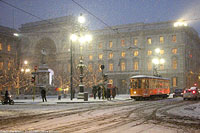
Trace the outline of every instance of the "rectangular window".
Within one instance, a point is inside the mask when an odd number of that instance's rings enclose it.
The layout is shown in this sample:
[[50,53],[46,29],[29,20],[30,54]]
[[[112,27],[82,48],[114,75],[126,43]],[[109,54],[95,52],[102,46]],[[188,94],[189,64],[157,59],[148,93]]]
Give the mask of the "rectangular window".
[[172,67],[173,69],[177,69],[177,61],[178,60],[174,59],[172,61]]
[[8,70],[10,70],[11,66],[11,62],[8,62]]
[[109,48],[112,48],[113,46],[113,44],[111,40],[109,43]]
[[149,36],[147,39],[147,44],[152,44],[152,40]]
[[160,50],[160,54],[163,55],[164,54],[164,50]]
[[98,56],[101,61],[103,58],[103,54],[99,54],[99,56]]
[[112,59],[113,57],[113,53],[109,53],[109,59]]
[[11,47],[8,43],[7,49],[9,53],[11,51]]
[[138,56],[138,54],[139,54],[137,50],[136,51],[135,50],[133,54],[135,55],[133,56]]
[[121,71],[125,71],[126,67],[125,64],[125,62],[121,62]]
[[134,70],[138,70],[138,61],[134,61],[133,66],[134,64],[134,69],[133,67]]
[[2,49],[2,43],[0,41],[0,52]]
[[89,64],[88,67],[89,72],[92,72],[93,71],[93,67],[92,64]]
[[3,62],[0,62],[0,70],[3,70]]
[[121,53],[121,57],[125,57],[126,53],[124,51]]
[[99,44],[99,49],[102,49],[103,45],[101,41]]
[[101,66],[101,64],[99,64],[98,67],[99,72],[101,72],[102,71]]
[[176,42],[177,40],[176,39],[176,35],[172,35],[172,42]]
[[164,64],[160,64],[160,70],[164,70]]
[[133,42],[136,47],[138,44],[138,39],[134,39],[134,40]]
[[93,46],[92,44],[89,44],[89,50],[92,50]]
[[109,71],[113,71],[113,63],[110,63],[109,66]]
[[172,80],[172,85],[173,87],[177,87],[177,77],[173,77]]
[[162,36],[160,36],[160,43],[164,43],[164,37]]
[[125,40],[121,40],[121,46],[124,47],[125,45]]
[[152,69],[152,61],[149,60],[147,64],[148,70],[149,71],[153,70]]
[[177,49],[175,47],[173,50],[172,48],[172,53],[175,54],[177,54]]
[[148,56],[152,55],[152,51],[150,50],[148,50],[147,53]]
[[89,60],[92,60],[93,58],[93,56],[91,55],[89,55]]

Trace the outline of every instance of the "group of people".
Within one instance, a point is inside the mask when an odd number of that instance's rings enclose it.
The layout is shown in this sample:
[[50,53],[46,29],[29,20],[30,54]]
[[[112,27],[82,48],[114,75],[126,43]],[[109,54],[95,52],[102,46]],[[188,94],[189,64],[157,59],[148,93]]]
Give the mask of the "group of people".
[[97,95],[100,100],[102,96],[102,99],[107,98],[109,100],[111,100],[111,96],[113,99],[116,97],[117,91],[118,88],[116,86],[112,87],[105,88],[104,86],[96,85],[98,86],[93,86],[92,91],[92,92],[94,99],[96,99]]

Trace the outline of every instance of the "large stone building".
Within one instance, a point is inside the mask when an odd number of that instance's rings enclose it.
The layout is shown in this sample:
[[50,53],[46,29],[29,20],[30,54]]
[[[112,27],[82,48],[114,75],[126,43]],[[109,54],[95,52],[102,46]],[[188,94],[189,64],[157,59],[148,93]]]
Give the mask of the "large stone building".
[[16,69],[19,68],[19,60],[20,60],[18,55],[19,51],[19,40],[13,34],[17,32],[16,30],[11,28],[0,26],[0,91],[10,90],[13,88],[15,88],[15,84],[16,85],[13,80],[14,79],[16,78],[15,72],[19,70]]
[[[119,93],[128,93],[129,83],[129,77],[140,74],[147,75],[153,75],[153,68],[152,59],[156,57],[165,59],[165,63],[158,66],[157,70],[159,74],[170,79],[171,81],[171,88],[183,88],[191,86],[199,82],[199,78],[198,78],[200,70],[198,67],[200,63],[199,57],[200,41],[197,32],[192,27],[184,26],[174,27],[174,22],[161,22],[159,23],[151,23],[149,24],[141,23],[122,25],[90,32],[93,36],[93,40],[91,43],[81,46],[76,43],[73,43],[73,58],[75,73],[78,74],[76,67],[75,67],[78,63],[81,55],[83,55],[84,63],[87,67],[86,68],[85,73],[93,75],[89,79],[87,74],[84,81],[87,85],[86,88],[98,83],[101,78],[101,74],[100,65],[104,64],[105,66],[104,73],[108,74],[108,81],[119,87]],[[25,24],[24,23],[20,29],[22,35],[23,33],[21,52],[23,60],[29,60],[32,66],[39,65],[41,61],[41,50],[45,49],[47,53],[45,60],[50,69],[54,70],[55,76],[54,81],[56,85],[64,87],[69,84],[70,74],[70,46],[72,42],[69,39],[70,34],[77,32],[77,24],[72,16],[58,18]],[[78,76],[74,76],[74,80],[77,85],[78,83]],[[160,48],[159,55],[154,52],[156,48]]]

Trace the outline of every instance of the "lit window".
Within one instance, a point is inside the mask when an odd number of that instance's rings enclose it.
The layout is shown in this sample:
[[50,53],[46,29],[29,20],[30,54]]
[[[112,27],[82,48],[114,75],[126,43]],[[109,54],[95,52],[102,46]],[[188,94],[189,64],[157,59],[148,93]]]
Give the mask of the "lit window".
[[113,80],[111,79],[110,78],[108,82],[111,84],[113,84]]
[[3,62],[0,62],[0,70],[4,69],[3,68]]
[[160,36],[160,43],[164,43],[164,37],[162,36]]
[[125,40],[121,40],[121,46],[125,46]]
[[164,54],[164,50],[160,50],[160,54],[163,55]]
[[173,77],[172,80],[172,85],[173,87],[177,87],[177,77]]
[[134,42],[134,44],[136,47],[138,43],[138,39],[134,39],[133,44]]
[[149,60],[147,63],[148,71],[151,71],[152,69],[152,61]]
[[121,71],[125,71],[126,67],[125,64],[125,62],[121,62]]
[[176,35],[172,35],[172,42],[176,42],[177,40],[176,39]]
[[113,63],[110,63],[109,66],[109,71],[113,71]]
[[101,64],[99,64],[98,67],[99,72],[101,72],[102,71],[101,66]]
[[109,43],[109,48],[112,48],[113,44],[111,40]]
[[177,61],[178,60],[174,59],[172,61],[172,67],[173,69],[177,69]]
[[69,63],[68,62],[67,69],[68,73],[69,73],[71,68],[71,64]]
[[126,53],[123,51],[121,54],[122,57],[125,57]]
[[148,50],[147,53],[148,56],[152,55],[152,51],[150,50]]
[[109,53],[109,59],[112,59],[113,57],[113,53]]
[[138,51],[134,51],[134,56],[138,56]]
[[99,49],[102,49],[103,44],[101,43],[99,43]]
[[81,45],[80,48],[81,52],[83,49],[83,47]]
[[2,49],[2,43],[0,43],[0,52]]
[[172,53],[175,54],[177,54],[177,49],[175,47],[173,50],[172,48]]
[[91,43],[89,46],[89,50],[92,50],[93,47]]
[[12,63],[8,62],[8,70],[10,70],[11,64]]
[[93,58],[93,56],[91,55],[89,55],[89,60],[92,60]]
[[103,58],[103,54],[99,54],[99,56],[98,56],[101,61]]
[[160,64],[160,70],[164,70],[164,64]]
[[92,64],[89,64],[88,67],[89,72],[92,72],[93,71],[93,67]]
[[9,53],[11,51],[11,47],[8,43],[7,49]]
[[134,61],[133,66],[134,64],[133,68],[134,70],[138,70],[138,61]]
[[152,40],[149,36],[147,39],[147,43],[150,44],[152,44]]

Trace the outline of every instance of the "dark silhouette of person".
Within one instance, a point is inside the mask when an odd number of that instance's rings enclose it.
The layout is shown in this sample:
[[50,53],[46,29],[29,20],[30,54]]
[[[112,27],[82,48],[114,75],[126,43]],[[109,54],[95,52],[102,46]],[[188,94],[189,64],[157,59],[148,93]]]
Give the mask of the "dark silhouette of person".
[[6,90],[5,95],[5,102],[9,102],[10,99],[8,90]]
[[114,99],[116,95],[117,87],[116,86],[112,88],[112,98]]
[[93,86],[92,93],[93,93],[94,99],[96,99],[97,87],[98,86]]
[[101,91],[101,86],[98,86],[98,91],[97,89],[98,93],[98,98],[101,99],[101,93],[102,89]]
[[43,102],[46,101],[47,103],[46,95],[46,91],[47,90],[43,89],[41,90],[41,94]]
[[107,88],[107,93],[106,91],[107,96],[107,100],[111,100],[111,88]]

